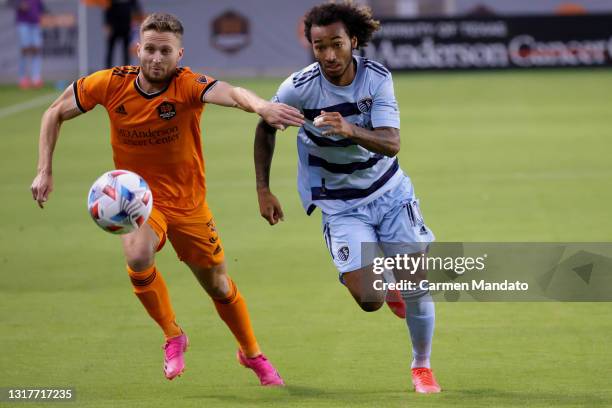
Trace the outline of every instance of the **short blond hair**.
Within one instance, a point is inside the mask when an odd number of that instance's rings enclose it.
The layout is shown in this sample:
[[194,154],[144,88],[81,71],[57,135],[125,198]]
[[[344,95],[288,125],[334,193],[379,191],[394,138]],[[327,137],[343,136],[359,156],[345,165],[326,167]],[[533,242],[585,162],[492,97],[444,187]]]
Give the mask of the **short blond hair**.
[[177,17],[168,13],[152,13],[145,18],[140,28],[140,33],[151,30],[158,32],[169,32],[174,34],[181,39],[183,35],[184,31],[183,25]]

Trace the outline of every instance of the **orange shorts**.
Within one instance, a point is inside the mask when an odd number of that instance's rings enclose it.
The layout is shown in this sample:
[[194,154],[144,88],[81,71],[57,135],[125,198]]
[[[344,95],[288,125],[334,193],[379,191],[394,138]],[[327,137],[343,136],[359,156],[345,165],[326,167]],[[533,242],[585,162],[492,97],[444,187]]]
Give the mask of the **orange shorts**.
[[221,264],[224,260],[224,251],[214,223],[213,215],[205,202],[201,207],[191,212],[188,216],[175,214],[171,211],[165,210],[161,207],[154,206],[147,222],[152,228],[158,237],[159,241],[157,251],[161,250],[168,238],[180,260],[187,263],[206,268]]

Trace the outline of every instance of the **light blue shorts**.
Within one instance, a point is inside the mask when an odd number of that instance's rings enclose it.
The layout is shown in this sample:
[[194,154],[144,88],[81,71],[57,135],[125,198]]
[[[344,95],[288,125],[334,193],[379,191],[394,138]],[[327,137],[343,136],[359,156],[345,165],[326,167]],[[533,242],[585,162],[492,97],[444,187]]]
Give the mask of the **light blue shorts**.
[[415,198],[411,180],[405,175],[403,181],[397,186],[371,202],[362,206],[333,215],[323,213],[322,220],[324,239],[332,259],[340,274],[353,271],[372,264],[373,259],[381,252],[387,257],[399,254],[410,254],[426,251],[428,244],[436,240],[433,232],[426,226],[419,207],[419,200]]
[[26,23],[18,23],[17,26],[18,33],[20,46],[22,48],[28,48],[33,47],[38,48],[42,48],[43,41],[42,38],[42,33],[40,25],[36,24]]

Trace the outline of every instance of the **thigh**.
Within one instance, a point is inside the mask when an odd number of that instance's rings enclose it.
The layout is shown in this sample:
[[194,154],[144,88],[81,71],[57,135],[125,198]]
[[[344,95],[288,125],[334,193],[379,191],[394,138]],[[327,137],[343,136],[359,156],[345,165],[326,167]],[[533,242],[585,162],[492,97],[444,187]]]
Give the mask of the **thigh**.
[[116,32],[115,31],[111,29],[110,36],[109,34],[108,44],[110,47],[114,47],[115,44],[119,37],[118,37]]
[[190,214],[176,217],[169,217],[168,226],[168,238],[176,252],[179,259],[189,265],[206,269],[211,268],[224,262],[224,250],[214,220],[213,215],[207,205],[204,205],[199,209]]
[[28,48],[33,46],[32,43],[32,38],[31,33],[29,28],[29,24],[25,23],[18,23],[17,26],[18,36],[21,49],[22,48]]
[[[344,214],[340,214],[328,216],[324,213],[322,219],[324,240],[331,258],[339,273],[342,282],[342,274],[355,271],[371,264],[376,254],[370,251],[377,241],[377,236],[374,227],[371,222],[370,216],[365,208],[359,208]],[[363,245],[367,243],[371,243],[368,245]]]
[[433,233],[427,226],[421,212],[419,200],[414,195],[414,191],[408,178],[402,184],[385,196],[385,201],[381,205],[382,214],[380,216],[381,221],[376,229],[380,239],[380,247],[385,257],[395,257],[399,255],[407,258],[405,265],[409,265],[410,269],[394,270],[396,280],[408,280],[417,283],[426,277],[425,261],[424,257],[430,245],[436,239]]
[[426,224],[420,209],[420,202],[415,196],[410,180],[406,178],[403,183],[393,190],[387,193],[378,208],[380,221],[377,227],[377,232],[385,256],[393,256],[397,254],[408,254],[426,251],[429,244],[435,240],[435,236]]
[[340,279],[363,310],[372,311],[379,309],[384,299],[384,293],[374,289],[374,281],[380,279],[380,275],[375,275],[372,270],[373,259],[378,253],[377,237],[373,223],[371,211],[368,206],[363,206],[344,214],[329,216],[323,213],[323,226],[324,238],[331,257],[340,275]]
[[[375,274],[371,264],[359,269],[342,274],[342,281],[353,297],[362,308],[367,311],[373,311],[379,309],[384,301],[386,293],[382,286],[383,279],[381,275]],[[377,282],[381,284],[377,286]]]
[[130,43],[130,33],[129,31],[127,32],[122,32],[120,35],[120,39],[124,48],[128,48]]
[[42,48],[43,43],[42,32],[40,25],[38,25],[32,24],[30,28],[31,42],[31,46],[35,48]]

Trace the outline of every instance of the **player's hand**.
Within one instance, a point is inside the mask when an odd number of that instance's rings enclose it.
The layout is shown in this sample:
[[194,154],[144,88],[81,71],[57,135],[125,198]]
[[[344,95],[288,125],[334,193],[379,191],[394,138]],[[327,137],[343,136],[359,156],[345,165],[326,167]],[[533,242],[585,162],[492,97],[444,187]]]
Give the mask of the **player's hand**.
[[318,128],[324,128],[322,134],[323,136],[334,135],[339,135],[347,138],[353,136],[353,125],[346,121],[339,112],[329,112],[321,111],[321,114],[314,119],[314,125]]
[[301,127],[304,123],[304,118],[300,111],[293,107],[282,103],[267,102],[261,110],[259,114],[269,125],[277,129],[282,130],[289,126]]
[[258,191],[258,199],[260,210],[260,215],[268,221],[270,225],[275,225],[280,221],[284,221],[284,215],[282,210],[281,205],[277,197],[268,190]]
[[43,208],[45,203],[53,189],[53,179],[52,175],[45,173],[38,173],[31,185],[31,190],[33,198],[38,204],[40,208]]

